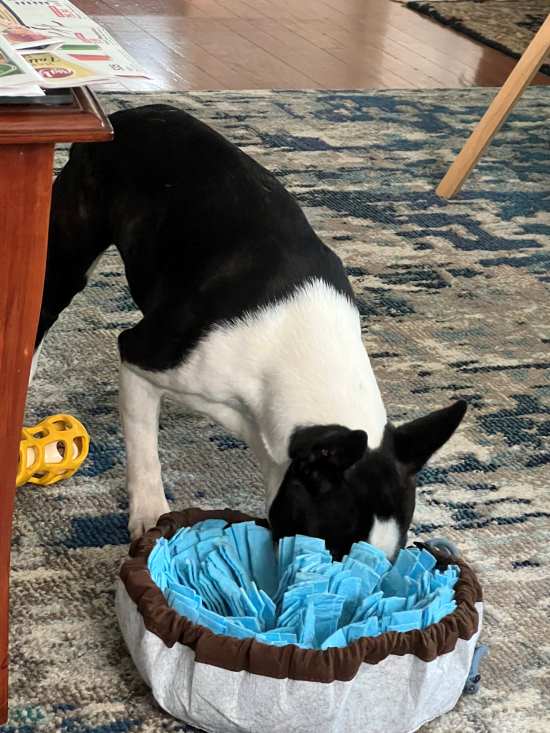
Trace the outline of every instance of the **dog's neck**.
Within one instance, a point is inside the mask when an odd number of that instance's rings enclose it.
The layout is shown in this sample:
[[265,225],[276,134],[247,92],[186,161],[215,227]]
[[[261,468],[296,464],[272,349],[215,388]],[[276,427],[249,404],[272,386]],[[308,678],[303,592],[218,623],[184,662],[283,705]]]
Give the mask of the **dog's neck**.
[[288,447],[293,433],[298,427],[335,424],[366,431],[370,448],[376,447],[381,443],[387,419],[383,402],[369,358],[362,342],[359,315],[355,307],[343,296],[321,283],[315,283],[297,296],[259,317],[258,330],[263,341],[257,349],[260,384],[244,390],[243,435],[259,460],[266,485],[266,504],[269,509],[289,465]]
[[291,436],[298,427],[335,424],[366,431],[370,448],[378,446],[382,439],[386,422],[386,413],[375,377],[362,341],[359,313],[347,297],[321,280],[306,283],[285,300],[245,315],[236,321],[216,326],[199,344],[186,362],[176,369],[157,377],[161,385],[180,395],[188,406],[209,416],[246,441],[256,455],[264,475],[267,508],[275,497],[289,464],[288,448]]

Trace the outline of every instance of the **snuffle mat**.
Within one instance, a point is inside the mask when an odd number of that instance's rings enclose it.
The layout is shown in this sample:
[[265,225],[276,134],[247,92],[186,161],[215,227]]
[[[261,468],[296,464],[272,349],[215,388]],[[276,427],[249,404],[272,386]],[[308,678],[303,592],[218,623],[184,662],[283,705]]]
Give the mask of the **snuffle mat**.
[[117,612],[122,632],[135,664],[159,704],[169,713],[204,730],[216,732],[363,731],[410,732],[454,707],[465,687],[481,625],[482,607],[480,586],[471,568],[461,560],[422,546],[402,550],[392,566],[382,552],[365,543],[356,543],[342,562],[333,562],[322,541],[307,537],[284,538],[275,552],[265,522],[237,512],[190,510],[163,515],[157,526],[131,547],[130,558],[123,563],[117,590]]

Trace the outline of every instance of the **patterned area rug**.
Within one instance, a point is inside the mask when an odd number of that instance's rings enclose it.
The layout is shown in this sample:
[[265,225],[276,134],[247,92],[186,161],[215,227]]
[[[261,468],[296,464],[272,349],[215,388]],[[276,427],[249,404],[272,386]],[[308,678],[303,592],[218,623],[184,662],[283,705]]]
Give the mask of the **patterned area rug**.
[[[427,2],[420,0],[404,1],[407,6],[463,33],[485,44],[516,58],[520,57],[547,16],[550,12],[550,0],[466,0],[431,0]],[[550,75],[550,58],[540,71]]]
[[[494,92],[487,90],[416,92],[207,93],[103,96],[109,111],[159,100],[177,104],[210,123],[275,172],[297,196],[320,235],[344,258],[360,305],[365,337],[391,417],[398,423],[463,396],[471,405],[463,429],[422,475],[412,540],[445,535],[457,544],[480,573],[486,597],[485,642],[491,645],[479,695],[463,698],[452,713],[424,728],[432,733],[532,732],[550,730],[550,488],[550,299],[550,141],[543,131],[550,106],[550,89],[529,89],[456,200],[448,203],[434,196],[433,189]],[[123,447],[117,412],[117,333],[137,320],[116,252],[110,249],[90,283],[50,333],[28,401],[27,425],[57,411],[75,413],[88,428],[93,440],[90,459],[74,478],[48,488],[27,486],[18,490],[13,540],[12,673],[10,720],[1,733],[115,733],[189,730],[159,710],[137,674],[121,640],[113,611],[113,583],[127,546]],[[166,487],[172,506],[232,507],[261,513],[264,499],[257,466],[244,445],[207,420],[167,403],[163,409],[160,442]]]

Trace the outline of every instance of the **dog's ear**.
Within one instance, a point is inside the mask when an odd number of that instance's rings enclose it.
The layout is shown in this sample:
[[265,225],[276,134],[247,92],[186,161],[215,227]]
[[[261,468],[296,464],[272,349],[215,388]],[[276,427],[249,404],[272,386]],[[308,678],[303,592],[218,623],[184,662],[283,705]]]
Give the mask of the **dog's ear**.
[[419,471],[432,455],[446,443],[458,427],[466,412],[467,402],[460,400],[445,408],[432,412],[426,416],[407,423],[395,429],[394,436],[394,448],[396,457],[400,463],[404,465],[407,471],[414,472]]
[[367,434],[361,430],[353,430],[340,426],[315,426],[298,429],[292,436],[289,447],[289,455],[298,474],[305,478],[315,476],[319,479],[319,474],[331,474],[343,472],[358,461],[365,453],[367,446]]

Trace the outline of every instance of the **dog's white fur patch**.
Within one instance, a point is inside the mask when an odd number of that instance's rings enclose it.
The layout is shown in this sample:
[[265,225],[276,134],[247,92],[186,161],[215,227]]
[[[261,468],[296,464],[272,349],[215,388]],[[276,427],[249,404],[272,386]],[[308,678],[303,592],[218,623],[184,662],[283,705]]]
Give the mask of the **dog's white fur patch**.
[[348,299],[321,280],[312,280],[301,287],[288,299],[246,315],[233,322],[214,326],[179,367],[162,372],[136,372],[154,383],[162,392],[169,393],[189,408],[205,414],[248,443],[258,457],[267,485],[267,504],[269,508],[288,466],[288,442],[296,426],[335,424],[367,431],[369,447],[377,447],[381,442],[387,419],[385,409],[369,358],[363,345],[358,311]]
[[368,542],[372,545],[383,551],[389,559],[393,558],[399,546],[400,535],[400,531],[396,521],[392,518],[386,519],[382,519],[375,517],[372,529],[369,534]]
[[149,381],[123,363],[120,372],[119,406],[125,441],[127,462],[127,487],[129,499],[129,529],[132,539],[138,537],[155,525],[159,516],[169,511],[169,506],[165,497],[161,475],[161,468],[158,453],[158,428],[161,394],[160,390]]

